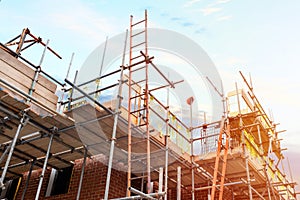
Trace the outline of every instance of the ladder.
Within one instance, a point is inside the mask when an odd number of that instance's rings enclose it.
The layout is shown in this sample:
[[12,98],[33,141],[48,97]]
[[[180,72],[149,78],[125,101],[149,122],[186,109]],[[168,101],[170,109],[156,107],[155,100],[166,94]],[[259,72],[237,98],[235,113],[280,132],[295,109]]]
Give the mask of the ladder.
[[[228,120],[228,118],[223,118],[221,122],[220,131],[220,133],[218,139],[217,155],[216,155],[214,171],[213,177],[213,181],[211,195],[211,199],[214,200],[216,195],[217,184],[219,184],[219,200],[222,200],[224,187],[225,176],[226,172],[227,158],[229,146],[230,134],[230,128]],[[219,172],[219,168],[220,160],[222,164],[221,169],[221,173]],[[221,153],[223,149],[224,151],[223,158],[221,158]],[[220,181],[218,183],[218,181],[219,176],[220,177]],[[225,138],[222,137],[226,136],[225,137]]]
[[144,17],[145,18],[137,22],[133,22],[133,16],[130,17],[130,22],[129,43],[130,49],[129,53],[128,80],[128,159],[127,196],[131,196],[131,193],[129,189],[131,186],[131,181],[138,178],[137,177],[131,178],[132,168],[132,162],[134,161],[132,158],[132,146],[135,145],[132,141],[132,133],[134,129],[142,129],[144,138],[141,138],[141,142],[146,137],[146,171],[145,175],[140,177],[143,183],[144,177],[148,178],[147,179],[147,187],[146,191],[149,195],[151,186],[151,176],[150,172],[151,168],[150,161],[150,141],[149,118],[149,99],[148,76],[148,65],[150,61],[148,55],[147,30],[147,12],[145,9]]

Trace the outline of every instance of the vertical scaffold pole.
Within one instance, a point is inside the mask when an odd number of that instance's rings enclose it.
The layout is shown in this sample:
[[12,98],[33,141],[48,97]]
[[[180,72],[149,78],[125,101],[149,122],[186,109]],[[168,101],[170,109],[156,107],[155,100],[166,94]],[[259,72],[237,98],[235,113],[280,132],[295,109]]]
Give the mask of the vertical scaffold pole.
[[43,180],[45,173],[49,157],[50,153],[53,140],[54,134],[53,132],[50,137],[50,138],[47,151],[46,156],[45,158],[43,167],[42,172],[40,176],[38,187],[36,195],[35,200],[38,200],[39,198],[39,197],[41,190],[43,182]]
[[167,200],[168,184],[168,159],[169,149],[168,145],[169,131],[169,112],[170,114],[169,107],[169,88],[168,90],[167,107],[167,113],[166,126],[165,143],[165,174],[164,189],[165,195],[164,199]]
[[191,153],[190,157],[191,161],[191,171],[192,187],[192,192],[191,190],[192,196],[192,200],[196,199],[195,198],[194,192],[195,188],[195,183],[194,179],[195,175],[194,168],[194,147],[193,142],[194,144],[193,137],[193,133],[192,129],[193,125],[193,115],[192,106],[194,99],[193,97],[189,97],[187,100],[187,103],[190,107],[190,131],[191,137],[190,135],[191,148],[190,153]]
[[33,160],[30,166],[30,167],[27,177],[24,190],[23,189],[21,200],[24,200],[25,198],[25,197],[29,183],[31,176],[33,168],[35,164],[36,160]]
[[[248,160],[249,155],[246,155],[245,139],[245,135],[244,131],[246,130],[242,129],[241,132],[242,142],[242,146],[245,159],[245,165],[247,178],[247,182],[249,195],[249,200],[251,200],[253,199],[252,194],[251,182],[249,169]],[[237,101],[238,105],[239,117],[239,127],[242,127],[243,125],[243,123],[241,113],[240,101],[239,97],[239,93],[237,83],[235,83],[236,89]]]
[[181,200],[181,168],[179,165],[177,168],[177,200]]
[[[168,184],[168,155],[169,151],[168,147],[169,129],[169,116],[170,112],[169,108],[170,100],[170,95],[169,86],[167,89],[167,100],[166,121],[165,120],[166,124],[165,143],[165,168],[164,191],[165,195],[164,196],[164,200],[167,200]],[[168,80],[169,78],[169,72],[168,74]]]
[[[66,83],[64,82],[63,86],[61,90],[62,90],[62,93],[58,109],[59,112],[63,112],[64,111],[60,109],[62,108],[65,94],[65,89]],[[73,60],[75,53],[73,52],[71,56],[70,62],[68,68],[67,73],[65,79],[68,79],[69,75]]]
[[105,192],[104,196],[104,200],[107,200],[108,198],[110,183],[111,174],[113,158],[116,136],[118,119],[119,117],[119,111],[121,106],[122,96],[121,98],[122,92],[123,78],[124,62],[124,58],[126,50],[127,36],[127,32],[126,32],[124,48],[122,63],[119,81],[118,88],[118,92],[117,96],[116,107],[114,115],[114,121],[112,135],[111,139],[110,152],[108,164],[108,168],[106,182]]
[[[148,61],[145,62],[146,75],[145,80],[146,78],[145,89],[145,93],[146,111],[146,123],[147,141],[147,194],[150,194],[151,190],[151,165],[150,160],[151,162],[150,156],[151,152],[150,145],[150,139],[149,120],[149,87],[148,83],[149,79],[148,68]],[[146,59],[148,59],[148,47],[147,43],[148,39],[147,30],[147,10],[145,10],[145,51]]]
[[[258,125],[257,124],[257,129],[259,140],[260,152],[261,150],[260,155],[261,157],[264,150],[262,144],[262,139],[260,130],[260,126]],[[266,173],[266,177],[267,181],[266,179],[267,184],[268,188],[267,186],[268,196],[269,200],[271,200],[271,198],[270,187],[271,187],[268,176]]]
[[[69,111],[71,109],[71,105],[74,92],[74,85],[71,90],[71,93],[69,98],[68,109]],[[73,82],[73,85],[77,84],[76,83],[78,72],[78,70],[76,70]]]
[[77,195],[76,200],[79,200],[80,198],[81,191],[83,179],[85,170],[86,163],[87,153],[88,151],[86,146],[85,148],[84,157],[82,165],[81,173],[79,183]]
[[[159,182],[158,193],[162,193],[163,187],[163,167],[160,167],[159,170]],[[160,198],[161,200],[161,197]]]
[[271,185],[272,177],[270,181],[269,175],[267,170],[269,166],[270,162],[270,158],[269,155],[272,151],[272,140],[273,140],[271,136],[269,138],[269,146],[267,154],[267,160],[265,160],[265,173],[268,180],[271,186],[272,194],[274,199],[277,200],[277,198],[275,194],[274,187]]
[[[101,63],[99,73],[99,77],[103,76],[102,75],[103,68],[105,56],[107,47],[108,40],[108,36],[107,35],[103,51]],[[94,91],[98,91],[100,84],[101,86],[101,82],[100,78],[96,80],[97,83],[96,90]],[[97,100],[100,95],[100,92],[96,92],[95,95],[95,100]]]
[[[287,156],[287,161],[289,172],[291,182],[293,183],[294,181],[291,169],[290,164],[289,158]],[[293,187],[292,185],[293,195],[293,197],[294,195],[296,199],[296,194],[297,196],[295,189],[294,185]]]
[[[33,92],[34,92],[35,86],[38,80],[38,76],[41,71],[41,66],[43,62],[46,52],[46,51],[48,47],[49,41],[48,39],[44,49],[43,53],[41,57],[40,62],[35,71],[34,77],[32,82],[31,87],[29,90],[29,96],[32,96]],[[31,101],[30,100],[28,97],[27,102]]]

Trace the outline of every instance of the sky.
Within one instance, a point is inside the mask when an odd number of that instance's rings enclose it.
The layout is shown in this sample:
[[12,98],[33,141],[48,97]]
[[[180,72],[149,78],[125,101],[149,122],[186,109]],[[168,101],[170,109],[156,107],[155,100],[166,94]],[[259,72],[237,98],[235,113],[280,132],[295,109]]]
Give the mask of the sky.
[[[144,10],[148,9],[149,27],[156,28],[165,28],[185,35],[193,40],[203,48],[214,62],[223,80],[225,91],[234,90],[236,80],[240,85],[241,81],[238,71],[242,71],[247,76],[251,74],[255,93],[267,111],[271,110],[275,122],[280,124],[277,130],[288,130],[280,134],[278,138],[283,138],[282,144],[283,148],[289,148],[284,154],[290,159],[294,179],[300,184],[300,152],[299,148],[300,142],[300,129],[299,125],[300,101],[300,61],[299,57],[300,53],[300,1],[295,0],[283,1],[266,0],[262,1],[258,0],[194,0],[186,1],[180,0],[154,1],[137,0],[133,1],[99,0],[61,0],[42,1],[0,0],[0,39],[3,43],[20,34],[23,28],[28,27],[32,33],[42,37],[44,41],[50,39],[49,46],[58,52],[64,58],[60,60],[48,53],[45,59],[45,63],[49,63],[42,68],[57,79],[64,80],[72,53],[75,53],[70,77],[74,76],[75,70],[80,68],[82,64],[92,50],[105,41],[106,36],[111,37],[125,31],[129,25],[129,16],[134,15],[137,19],[143,17]],[[37,65],[41,55],[27,54]]]

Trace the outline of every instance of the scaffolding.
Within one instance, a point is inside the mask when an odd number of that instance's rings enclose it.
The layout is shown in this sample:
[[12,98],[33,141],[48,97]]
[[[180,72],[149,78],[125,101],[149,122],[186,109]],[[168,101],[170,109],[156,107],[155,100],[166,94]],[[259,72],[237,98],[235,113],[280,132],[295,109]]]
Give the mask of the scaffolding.
[[[41,188],[43,181],[45,171],[47,166],[58,169],[68,166],[73,165],[73,160],[82,158],[84,154],[84,147],[75,130],[74,120],[66,116],[56,112],[56,105],[58,97],[55,94],[57,85],[64,85],[52,77],[42,70],[43,60],[47,49],[54,53],[57,57],[62,58],[48,46],[49,39],[45,45],[41,39],[30,33],[29,29],[24,29],[22,34],[5,44],[1,44],[0,52],[1,56],[1,84],[1,107],[1,167],[2,173],[0,182],[2,190],[5,187],[4,182],[8,177],[15,176],[22,177],[22,173],[26,171],[30,171],[27,179],[25,188],[23,192],[22,199],[24,199],[26,191],[32,170],[42,168],[42,173],[40,177],[35,200],[39,198]],[[21,52],[36,43],[40,43],[45,47],[38,66],[33,64],[21,56]],[[16,51],[12,51],[8,46],[17,45]],[[25,40],[26,35],[32,36],[32,40]],[[31,43],[24,48],[24,43]]]
[[[1,129],[0,142],[1,154],[0,161],[2,173],[0,181],[2,189],[7,179],[29,172],[22,195],[24,200],[32,171],[38,168],[42,169],[35,199],[39,199],[44,176],[47,166],[58,170],[73,165],[75,160],[83,158],[83,162],[76,199],[80,199],[84,173],[87,158],[97,154],[107,155],[107,172],[104,199],[110,199],[111,176],[114,160],[126,164],[127,178],[127,193],[117,199],[174,199],[171,191],[176,191],[176,199],[187,199],[183,194],[190,194],[190,199],[197,199],[197,194],[204,191],[208,199],[226,199],[229,193],[233,199],[297,199],[294,187],[296,183],[290,182],[279,166],[284,158],[278,137],[276,125],[267,115],[255,94],[251,83],[240,73],[247,90],[237,88],[224,99],[224,116],[220,116],[220,121],[204,122],[198,125],[193,125],[192,112],[193,97],[188,98],[187,103],[190,107],[190,124],[188,125],[171,111],[169,104],[155,96],[152,92],[165,88],[172,90],[182,80],[171,80],[155,66],[154,57],[149,56],[147,38],[147,10],[143,19],[134,23],[130,16],[130,29],[124,40],[124,48],[122,62],[120,68],[79,83],[76,74],[73,82],[68,79],[69,71],[63,84],[42,70],[43,60],[47,49],[60,58],[56,52],[49,47],[49,41],[43,43],[41,38],[34,36],[28,29],[24,29],[21,35],[0,46],[0,111],[1,115],[0,124]],[[42,43],[44,50],[39,65],[34,65],[21,56],[21,52],[36,43]],[[149,70],[151,66],[164,81],[166,85],[150,88],[149,83]],[[105,100],[105,92],[117,90],[117,95],[109,100]],[[58,84],[63,88],[61,100],[54,94]],[[114,83],[107,85],[98,85],[105,79],[112,79],[118,77]],[[154,182],[158,183],[157,191],[150,190]],[[194,150],[199,143],[200,154],[196,154]],[[129,52],[129,62],[125,63],[126,52]],[[14,52],[10,47],[17,44],[17,48]],[[129,50],[126,48],[129,36]],[[156,123],[150,123],[155,117]],[[32,38],[26,41],[27,35]],[[30,44],[24,47],[25,42]]]

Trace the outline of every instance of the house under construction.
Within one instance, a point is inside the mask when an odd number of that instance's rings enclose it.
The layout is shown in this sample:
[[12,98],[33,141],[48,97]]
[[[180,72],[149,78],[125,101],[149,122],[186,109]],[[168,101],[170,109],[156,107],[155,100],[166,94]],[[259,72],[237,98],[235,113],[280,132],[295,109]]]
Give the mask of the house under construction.
[[[163,88],[173,88],[182,81],[172,82],[155,64],[155,59],[148,54],[147,33],[147,12],[145,12],[145,19],[135,22],[131,16],[129,35],[129,60],[127,64],[123,58],[121,66],[112,71],[85,82],[77,82],[76,77],[71,82],[67,77],[63,83],[54,78],[42,70],[44,54],[49,52],[60,58],[58,54],[39,38],[26,29],[18,36],[0,46],[0,120],[1,132],[0,137],[1,199],[85,199],[229,199],[257,199],[292,200],[297,199],[293,180],[289,180],[282,162],[284,158],[278,135],[281,131],[276,130],[276,124],[270,119],[253,91],[252,83],[241,73],[245,86],[242,90],[236,85],[235,89],[226,96],[220,93],[224,106],[224,113],[217,121],[209,122],[204,121],[200,124],[187,123],[173,112],[170,106],[152,93]],[[44,51],[39,65],[34,65],[20,54],[35,44],[44,45]],[[166,83],[156,88],[148,87],[149,68],[153,68]],[[110,99],[101,99],[108,90],[117,91],[115,96]],[[115,82],[108,85],[98,84],[108,79]],[[135,43],[135,38],[143,36],[144,42]],[[58,86],[62,88],[59,97],[55,94]],[[193,96],[186,101],[192,108]],[[200,153],[193,152],[197,148],[201,149]],[[155,118],[157,123],[153,123],[151,118]],[[125,44],[124,57],[127,48]],[[86,88],[94,88],[92,91]]]

